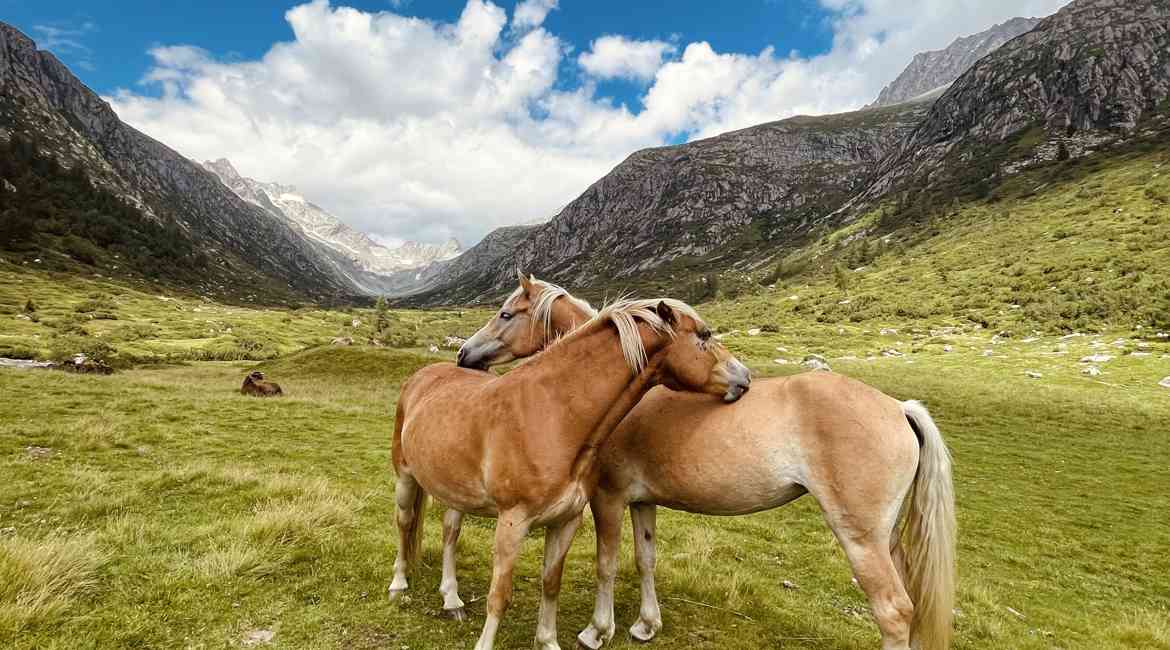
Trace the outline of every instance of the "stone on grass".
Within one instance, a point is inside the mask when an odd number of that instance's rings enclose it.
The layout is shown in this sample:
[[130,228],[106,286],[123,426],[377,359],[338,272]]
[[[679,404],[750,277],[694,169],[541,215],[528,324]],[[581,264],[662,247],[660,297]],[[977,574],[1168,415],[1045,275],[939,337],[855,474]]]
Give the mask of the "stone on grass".
[[1039,372],[1030,370],[1025,372],[1025,375],[1031,378],[1036,379],[1042,378],[1044,376]]
[[802,366],[814,370],[829,371],[831,369],[826,359],[820,355],[810,354],[805,356],[801,363]]
[[352,337],[336,337],[332,339],[331,344],[337,346],[348,346],[353,344],[353,340]]
[[1160,381],[1158,385],[1164,388],[1170,389],[1170,376],[1167,376]]
[[1101,376],[1101,370],[1095,366],[1088,366],[1083,369],[1081,374],[1092,377]]
[[435,353],[439,353],[440,349],[437,345],[432,344],[428,347],[428,351],[433,354]]
[[1104,363],[1113,359],[1112,355],[1100,354],[1093,354],[1081,358],[1080,363]]
[[949,345],[945,345],[943,348],[943,352],[948,353],[953,351],[953,346]]
[[785,365],[789,364],[789,360],[781,358],[777,358],[773,360],[773,362],[778,365]]
[[273,641],[275,634],[273,631],[265,629],[258,629],[248,632],[243,639],[242,644],[247,647],[251,647],[259,645],[268,644]]
[[747,330],[747,332],[748,336],[753,336],[751,337],[759,336],[761,332],[761,328],[752,328]]
[[886,349],[881,352],[881,357],[894,358],[905,356],[902,352],[894,349]]
[[982,356],[987,357],[991,357],[995,354],[993,350],[989,349],[985,349],[982,354]]

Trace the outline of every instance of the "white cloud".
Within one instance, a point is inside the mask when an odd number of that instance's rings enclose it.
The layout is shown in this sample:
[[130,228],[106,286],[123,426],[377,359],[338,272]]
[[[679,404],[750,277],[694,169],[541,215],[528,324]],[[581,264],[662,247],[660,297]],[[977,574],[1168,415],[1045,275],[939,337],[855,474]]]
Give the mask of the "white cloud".
[[606,63],[607,37],[627,51],[651,42],[602,36],[578,63],[595,77],[630,76],[648,83],[638,113],[598,96],[591,80],[567,89],[556,78],[569,46],[540,26],[555,2],[527,0],[516,8],[510,30],[505,10],[485,0],[469,0],[457,21],[441,23],[384,12],[369,13],[316,0],[286,12],[295,40],[274,45],[260,60],[226,63],[195,47],[175,46],[152,49],[154,66],[142,82],[162,89],[158,97],[122,89],[109,99],[121,118],[195,159],[229,157],[246,176],[295,184],[305,195],[356,226],[388,240],[457,237],[468,245],[496,226],[548,218],[636,148],[661,144],[681,133],[696,138],[796,114],[834,112],[862,107],[919,52],[946,46],[952,40],[1015,16],[1052,14],[1066,0],[924,0],[911,5],[894,0],[821,0],[834,13],[832,50],[816,57],[780,56],[769,48],[754,54],[718,52],[705,42],[686,43],[679,53],[664,49],[638,63]]
[[578,58],[579,65],[591,75],[599,79],[626,78],[637,80],[651,80],[667,55],[675,52],[677,48],[672,44],[658,40],[644,41],[632,40],[619,35],[607,35],[593,41],[590,50],[581,54]]
[[558,0],[523,0],[517,4],[514,11],[513,24],[517,29],[530,29],[542,25],[548,14],[558,6]]

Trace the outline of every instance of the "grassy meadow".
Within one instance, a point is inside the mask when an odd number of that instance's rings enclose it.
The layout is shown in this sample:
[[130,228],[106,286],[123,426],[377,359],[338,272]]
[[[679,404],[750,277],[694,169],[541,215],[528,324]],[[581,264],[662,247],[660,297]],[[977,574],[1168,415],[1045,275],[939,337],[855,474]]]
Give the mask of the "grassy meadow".
[[[440,507],[429,509],[422,566],[406,599],[391,604],[386,597],[396,543],[390,445],[393,409],[400,383],[417,367],[454,356],[445,337],[470,335],[489,315],[489,309],[391,310],[381,317],[372,309],[269,308],[223,304],[198,295],[131,286],[93,275],[53,272],[25,259],[0,261],[0,357],[65,360],[78,351],[103,358],[120,371],[108,377],[0,367],[0,648],[133,647],[470,648],[479,632],[490,569],[492,520],[468,518],[458,568],[472,619],[463,625],[439,617]],[[931,408],[954,454],[960,528],[956,648],[1170,649],[1170,390],[1157,384],[1170,374],[1169,180],[1165,152],[1136,151],[1103,166],[1084,162],[1011,180],[996,198],[955,207],[925,225],[869,236],[874,214],[752,274],[728,273],[702,311],[727,345],[761,376],[799,372],[805,354],[823,354],[835,370],[862,379],[896,397],[922,399]],[[714,518],[662,511],[659,522],[659,587],[665,624],[654,648],[876,648],[879,636],[843,556],[810,498],[785,508],[740,518]],[[569,648],[592,612],[593,537],[587,522],[570,553],[560,611],[560,642]],[[516,600],[498,639],[502,648],[528,647],[534,635],[541,542],[527,543],[518,572]],[[638,615],[637,584],[627,532],[617,594],[618,648],[634,647],[623,631]],[[238,394],[239,381],[254,367],[285,387],[285,398],[261,401]]]

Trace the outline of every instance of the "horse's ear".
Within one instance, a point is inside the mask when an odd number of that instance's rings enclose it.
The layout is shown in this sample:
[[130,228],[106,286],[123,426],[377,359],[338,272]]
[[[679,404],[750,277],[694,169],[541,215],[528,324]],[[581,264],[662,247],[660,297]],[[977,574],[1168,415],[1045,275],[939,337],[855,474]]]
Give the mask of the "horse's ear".
[[526,293],[530,295],[533,287],[532,283],[533,281],[531,276],[518,269],[517,274],[520,285]]
[[677,318],[672,308],[664,301],[660,301],[656,308],[656,312],[663,322],[673,326],[677,324]]

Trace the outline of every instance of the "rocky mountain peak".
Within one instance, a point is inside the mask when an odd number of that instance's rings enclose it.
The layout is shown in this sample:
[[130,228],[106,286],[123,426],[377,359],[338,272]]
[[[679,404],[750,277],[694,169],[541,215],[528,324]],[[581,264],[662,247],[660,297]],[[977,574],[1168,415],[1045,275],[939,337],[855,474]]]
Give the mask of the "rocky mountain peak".
[[977,34],[959,38],[945,49],[918,53],[907,68],[892,82],[883,89],[872,106],[884,106],[906,101],[950,84],[971,67],[975,62],[991,53],[1007,42],[1033,29],[1040,22],[1041,18],[1014,18]]

